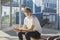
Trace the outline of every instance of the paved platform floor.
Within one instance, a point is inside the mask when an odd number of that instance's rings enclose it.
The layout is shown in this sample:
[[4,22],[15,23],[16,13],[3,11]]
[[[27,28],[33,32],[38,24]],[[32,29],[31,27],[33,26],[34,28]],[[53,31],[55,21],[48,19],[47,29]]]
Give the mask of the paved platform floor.
[[[7,26],[3,26],[1,30],[11,36],[11,38],[0,38],[0,40],[18,40],[18,38],[14,38],[17,37],[17,33],[14,31],[13,27]],[[42,33],[47,34],[60,34],[60,30],[51,29],[43,28],[42,29]],[[25,38],[23,39],[25,40]],[[13,37],[13,36],[14,36],[15,37]]]

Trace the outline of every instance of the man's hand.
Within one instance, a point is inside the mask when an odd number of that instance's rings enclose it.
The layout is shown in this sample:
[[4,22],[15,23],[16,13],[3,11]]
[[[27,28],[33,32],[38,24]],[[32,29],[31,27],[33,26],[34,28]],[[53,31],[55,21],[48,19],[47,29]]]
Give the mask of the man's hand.
[[13,29],[15,30],[13,31],[17,32],[21,32],[20,31],[17,27]]

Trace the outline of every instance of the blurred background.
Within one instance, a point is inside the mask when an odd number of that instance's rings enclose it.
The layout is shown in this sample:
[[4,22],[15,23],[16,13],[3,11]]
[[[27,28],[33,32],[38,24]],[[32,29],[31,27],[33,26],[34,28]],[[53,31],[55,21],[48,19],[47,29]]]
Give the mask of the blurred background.
[[[18,26],[18,27],[22,25],[23,25],[24,20],[25,16],[23,10],[24,7],[28,7],[31,8],[32,12],[32,15],[35,15],[39,20],[41,26],[43,30],[43,32],[41,33],[55,33],[53,34],[58,33],[60,32],[60,0],[0,0],[0,30],[1,30],[8,34],[12,36],[17,36],[17,35],[14,31],[13,26]],[[53,30],[53,31],[52,32],[52,30]],[[46,32],[46,31],[47,31],[48,32]]]

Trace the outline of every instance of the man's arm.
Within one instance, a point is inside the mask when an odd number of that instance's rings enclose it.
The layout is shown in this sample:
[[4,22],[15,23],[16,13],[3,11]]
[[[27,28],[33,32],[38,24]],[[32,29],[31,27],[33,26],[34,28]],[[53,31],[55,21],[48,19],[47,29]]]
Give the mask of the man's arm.
[[26,29],[26,25],[24,24],[22,28],[14,27],[14,31],[17,32],[22,32],[20,31],[24,30],[23,33]]
[[27,32],[25,31],[32,32],[35,26],[36,25],[32,25],[30,29],[22,29],[22,32]]
[[32,25],[30,29],[26,30],[29,32],[33,31],[33,30],[35,26],[36,25]]
[[21,28],[21,30],[22,32],[26,32],[27,27],[26,26],[24,23],[22,30]]
[[27,29],[25,24],[22,29],[15,28],[15,32],[24,32],[29,31],[27,32],[32,32],[35,26],[33,24],[30,29]]

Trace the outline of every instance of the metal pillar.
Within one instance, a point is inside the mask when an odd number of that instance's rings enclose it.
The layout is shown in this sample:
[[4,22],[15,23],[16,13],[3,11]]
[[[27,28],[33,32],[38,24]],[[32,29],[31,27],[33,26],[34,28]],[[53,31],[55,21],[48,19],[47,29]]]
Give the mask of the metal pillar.
[[[35,13],[35,4],[33,2],[33,13]],[[34,0],[33,0],[34,2],[36,1]]]
[[19,27],[21,27],[21,0],[19,0]]
[[10,26],[12,26],[12,0],[10,0]]
[[2,20],[1,14],[2,16],[2,7],[1,0],[0,1],[0,31],[2,28],[2,21],[1,18]]
[[59,21],[59,8],[60,4],[59,6],[59,0],[57,0],[57,28],[59,31],[59,24],[60,26]]

